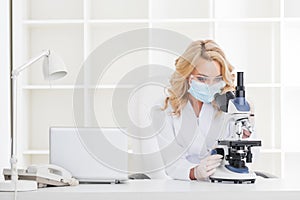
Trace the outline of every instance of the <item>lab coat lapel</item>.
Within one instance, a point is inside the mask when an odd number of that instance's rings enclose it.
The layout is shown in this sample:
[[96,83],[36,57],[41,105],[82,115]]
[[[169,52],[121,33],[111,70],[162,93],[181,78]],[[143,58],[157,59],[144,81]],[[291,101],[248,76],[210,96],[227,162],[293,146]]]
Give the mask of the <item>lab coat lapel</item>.
[[207,135],[206,140],[207,150],[211,150],[213,148],[217,145],[217,141],[221,138],[224,133],[226,126],[225,121],[225,117],[224,113],[218,113],[218,111],[215,111],[213,119]]
[[197,119],[191,109],[189,109],[187,105],[183,109],[181,114],[180,117],[173,116],[174,131],[175,131],[177,142],[182,146],[186,147],[191,145],[194,141],[198,135],[199,129],[197,122]]

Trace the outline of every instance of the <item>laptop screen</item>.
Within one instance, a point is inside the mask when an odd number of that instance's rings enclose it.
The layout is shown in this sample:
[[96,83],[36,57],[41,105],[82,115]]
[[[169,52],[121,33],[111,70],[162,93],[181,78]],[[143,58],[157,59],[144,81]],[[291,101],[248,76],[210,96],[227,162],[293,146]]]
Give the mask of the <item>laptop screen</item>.
[[112,182],[116,180],[126,180],[128,177],[127,171],[128,167],[128,155],[127,157],[128,140],[127,135],[118,128],[87,128],[65,127],[50,127],[50,163],[60,166],[71,172],[73,176],[81,182]]

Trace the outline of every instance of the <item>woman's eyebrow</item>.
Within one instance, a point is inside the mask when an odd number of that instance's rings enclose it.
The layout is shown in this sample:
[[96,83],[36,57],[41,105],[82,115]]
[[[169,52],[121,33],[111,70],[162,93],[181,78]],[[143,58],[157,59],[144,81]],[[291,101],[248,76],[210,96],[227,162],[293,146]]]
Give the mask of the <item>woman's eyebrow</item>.
[[[196,75],[200,75],[206,77],[210,77],[210,76],[203,74],[199,73]],[[221,76],[223,75],[221,74],[220,74],[215,77]]]

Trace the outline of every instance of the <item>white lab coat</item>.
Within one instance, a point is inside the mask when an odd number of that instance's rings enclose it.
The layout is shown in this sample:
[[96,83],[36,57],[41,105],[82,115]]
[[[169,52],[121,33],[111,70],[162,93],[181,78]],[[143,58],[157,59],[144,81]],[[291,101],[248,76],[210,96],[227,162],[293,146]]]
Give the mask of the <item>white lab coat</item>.
[[[188,102],[182,111],[180,117],[169,115],[172,111],[172,107],[169,105],[165,111],[161,111],[162,105],[158,106],[152,110],[153,112],[153,125],[158,132],[157,135],[157,139],[161,153],[162,159],[165,165],[165,171],[167,175],[174,179],[185,180],[189,180],[190,169],[196,166],[204,158],[210,154],[210,150],[216,147],[218,139],[230,137],[230,125],[224,123],[225,119],[225,115],[221,112],[219,112],[210,104],[203,104],[199,117],[196,116],[194,111],[190,102]],[[163,151],[164,147],[169,150]]]

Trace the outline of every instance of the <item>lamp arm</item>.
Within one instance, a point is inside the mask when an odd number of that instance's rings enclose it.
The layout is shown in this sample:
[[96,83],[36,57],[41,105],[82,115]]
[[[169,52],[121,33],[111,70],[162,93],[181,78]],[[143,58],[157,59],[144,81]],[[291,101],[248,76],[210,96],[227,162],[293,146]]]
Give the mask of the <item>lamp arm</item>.
[[24,64],[11,72],[12,85],[13,91],[12,97],[13,101],[13,126],[12,145],[12,149],[10,162],[11,166],[11,179],[12,181],[16,181],[18,180],[17,163],[17,141],[16,143],[17,137],[17,132],[18,134],[17,127],[17,79],[20,72],[21,72],[37,61],[45,56],[49,56],[50,54],[50,50],[45,50],[38,55],[34,57]]
[[32,58],[27,62],[18,68],[13,70],[11,74],[11,78],[14,79],[18,76],[20,72],[21,72],[31,65],[32,64],[39,60],[40,59],[45,56],[49,56],[50,54],[50,50],[45,50],[38,55]]

